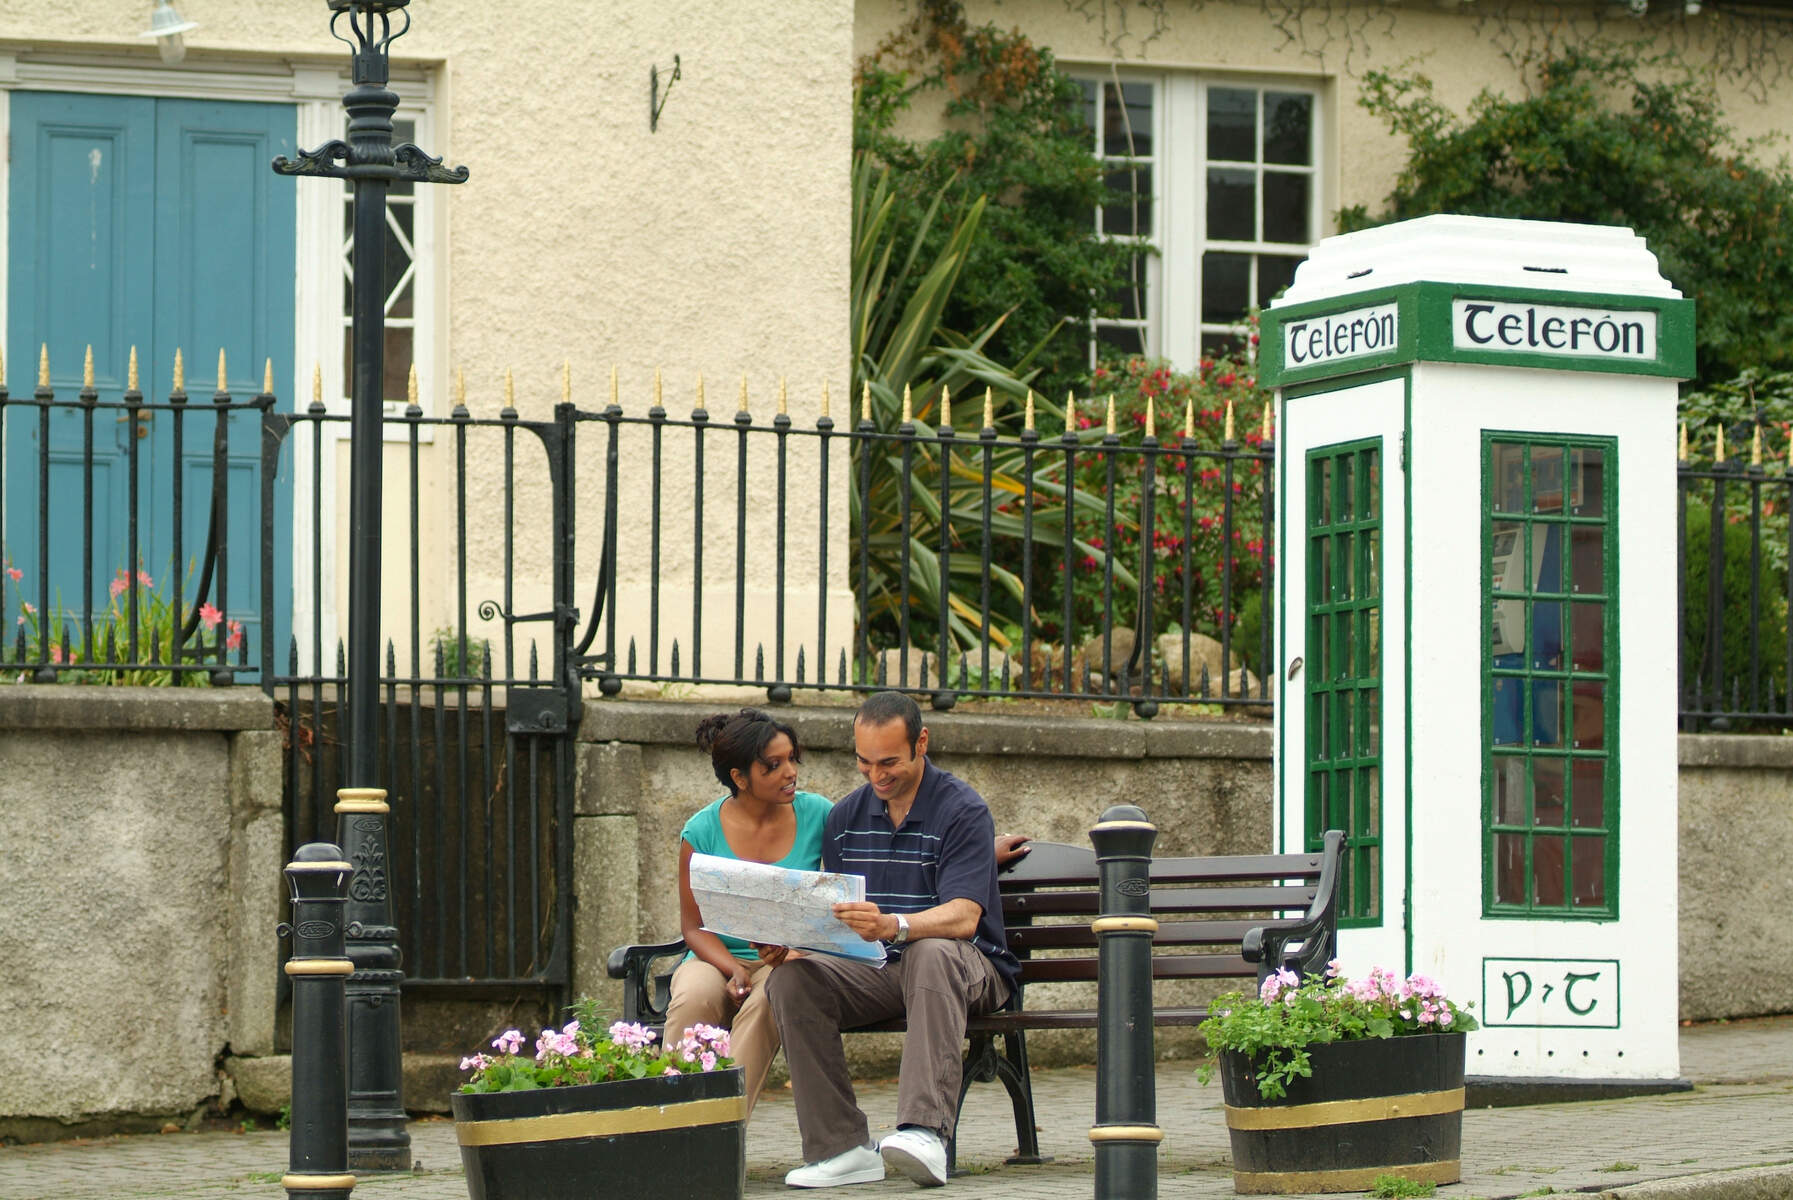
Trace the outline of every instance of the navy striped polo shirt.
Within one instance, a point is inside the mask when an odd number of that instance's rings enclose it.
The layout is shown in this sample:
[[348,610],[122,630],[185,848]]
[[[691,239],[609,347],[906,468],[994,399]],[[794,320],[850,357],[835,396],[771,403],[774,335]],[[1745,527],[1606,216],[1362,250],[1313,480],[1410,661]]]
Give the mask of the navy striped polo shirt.
[[[900,829],[893,829],[885,806],[868,782],[836,803],[828,815],[823,837],[823,869],[865,876],[866,898],[884,912],[909,914],[932,908],[955,898],[970,899],[982,908],[973,944],[987,956],[1012,991],[1019,971],[1018,961],[1006,946],[996,871],[993,818],[983,798],[966,782],[928,761],[914,801]],[[888,947],[891,956],[899,955],[902,947]]]

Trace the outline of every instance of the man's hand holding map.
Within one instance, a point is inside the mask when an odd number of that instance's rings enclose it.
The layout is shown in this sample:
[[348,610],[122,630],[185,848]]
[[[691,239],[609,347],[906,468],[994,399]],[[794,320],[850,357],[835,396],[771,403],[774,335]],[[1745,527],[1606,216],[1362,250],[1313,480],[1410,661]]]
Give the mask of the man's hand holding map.
[[882,943],[865,940],[832,915],[832,905],[865,900],[865,884],[862,876],[830,872],[804,871],[693,852],[688,863],[690,888],[709,931],[755,942],[879,963],[886,959]]

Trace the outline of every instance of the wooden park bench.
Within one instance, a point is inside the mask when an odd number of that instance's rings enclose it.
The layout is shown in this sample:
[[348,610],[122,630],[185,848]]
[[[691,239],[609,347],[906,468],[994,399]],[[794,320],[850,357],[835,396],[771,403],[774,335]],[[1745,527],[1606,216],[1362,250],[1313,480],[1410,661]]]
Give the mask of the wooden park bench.
[[[1158,922],[1152,966],[1154,980],[1246,979],[1255,984],[1282,966],[1304,975],[1319,973],[1336,953],[1337,905],[1342,834],[1327,832],[1322,849],[1311,853],[1153,859],[1150,870],[1150,912]],[[1086,847],[1038,842],[998,875],[1008,944],[1021,961],[1020,985],[1003,1009],[969,1019],[960,1108],[971,1083],[1001,1080],[1014,1108],[1018,1150],[1008,1163],[1041,1163],[1025,1041],[1026,1031],[1096,1028],[1096,1008],[1043,1008],[1025,1003],[1028,984],[1096,981],[1098,940],[1090,924],[1101,913],[1094,851]],[[660,944],[623,946],[609,956],[608,975],[625,981],[623,1020],[661,1026],[669,999],[671,962],[657,974],[654,964],[686,953],[683,940]],[[1195,1026],[1209,1015],[1206,1006],[1155,1006],[1155,1026]],[[900,1019],[856,1028],[846,1032],[902,1032],[906,1024]],[[957,1156],[949,1143],[949,1168]]]

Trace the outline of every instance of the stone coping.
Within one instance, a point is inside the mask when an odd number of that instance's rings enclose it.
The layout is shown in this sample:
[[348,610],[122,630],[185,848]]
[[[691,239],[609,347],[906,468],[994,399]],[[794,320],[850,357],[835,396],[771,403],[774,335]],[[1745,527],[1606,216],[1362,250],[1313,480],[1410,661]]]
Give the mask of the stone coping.
[[1793,736],[1725,734],[1683,734],[1678,737],[1678,763],[1684,767],[1759,769],[1793,769]]
[[274,728],[274,702],[253,685],[219,688],[116,687],[62,684],[21,684],[0,686],[0,729],[70,730],[215,731],[270,730]]
[[[933,711],[923,708],[923,720],[930,733],[930,746],[941,755],[1022,755],[1088,758],[1205,758],[1269,760],[1273,749],[1271,726],[1224,721],[1154,721]],[[681,703],[636,700],[586,701],[578,736],[582,742],[615,742],[690,747],[697,722],[710,713],[740,708],[740,703]],[[852,709],[761,705],[795,728],[804,745],[817,750],[851,751]]]

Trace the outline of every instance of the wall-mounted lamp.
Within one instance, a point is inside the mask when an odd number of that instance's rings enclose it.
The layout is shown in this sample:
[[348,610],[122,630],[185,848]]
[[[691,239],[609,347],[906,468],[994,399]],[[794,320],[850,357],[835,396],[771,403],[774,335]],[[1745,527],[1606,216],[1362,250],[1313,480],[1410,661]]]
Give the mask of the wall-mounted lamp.
[[169,0],[158,0],[152,15],[150,28],[138,36],[156,39],[160,56],[165,63],[174,64],[183,60],[186,50],[182,34],[198,27],[196,22],[183,20]]

